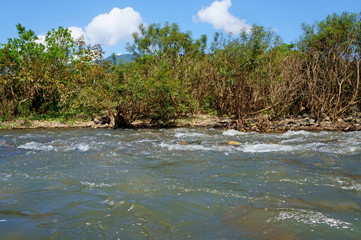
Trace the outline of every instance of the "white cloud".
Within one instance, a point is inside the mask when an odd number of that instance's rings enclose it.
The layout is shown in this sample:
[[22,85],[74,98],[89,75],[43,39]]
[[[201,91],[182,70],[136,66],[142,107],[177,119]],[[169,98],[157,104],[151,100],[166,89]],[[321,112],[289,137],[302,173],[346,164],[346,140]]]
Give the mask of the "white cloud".
[[39,38],[35,41],[36,43],[45,45],[45,41],[46,35],[40,34],[41,35],[37,35],[37,38]]
[[228,11],[232,4],[231,0],[223,0],[221,1],[215,1],[209,6],[198,11],[197,16],[193,17],[195,22],[203,22],[207,23],[212,24],[213,28],[226,31],[228,33],[230,32],[235,34],[239,33],[243,28],[247,31],[251,30],[251,25],[247,24],[246,19],[240,19],[234,16]]
[[[83,36],[85,39],[85,35],[86,35],[82,29],[78,27],[69,27],[68,29],[72,32],[70,32],[73,39],[76,40],[81,37]],[[36,35],[38,39],[34,42],[43,44],[44,46],[48,45],[46,43],[46,36],[45,34]]]
[[91,43],[96,44],[102,44],[110,46],[114,46],[121,41],[127,41],[131,39],[132,33],[138,31],[138,27],[143,21],[140,13],[136,11],[132,8],[128,7],[121,9],[114,7],[109,13],[101,14],[93,18],[91,22],[85,27],[85,34]]
[[75,40],[80,39],[78,38],[84,37],[84,39],[86,35],[85,33],[82,29],[82,28],[77,27],[73,26],[68,28],[71,32],[72,38]]

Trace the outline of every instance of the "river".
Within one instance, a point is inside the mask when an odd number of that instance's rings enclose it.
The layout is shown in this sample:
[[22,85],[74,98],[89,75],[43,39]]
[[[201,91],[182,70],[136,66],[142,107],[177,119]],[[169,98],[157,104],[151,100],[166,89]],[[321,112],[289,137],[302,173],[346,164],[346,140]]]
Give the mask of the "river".
[[44,130],[32,130],[0,131],[0,239],[199,239],[361,239],[361,132],[322,132],[316,133],[303,131],[272,134],[243,133],[233,130],[177,128],[168,129],[115,130],[93,129]]

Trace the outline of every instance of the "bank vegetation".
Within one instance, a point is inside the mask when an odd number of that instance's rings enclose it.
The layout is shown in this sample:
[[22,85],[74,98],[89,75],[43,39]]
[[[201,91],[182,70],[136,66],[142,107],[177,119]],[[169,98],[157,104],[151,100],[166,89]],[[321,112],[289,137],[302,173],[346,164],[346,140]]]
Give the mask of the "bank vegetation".
[[198,39],[193,38],[191,32],[182,32],[177,24],[154,24],[147,26],[139,25],[139,32],[133,34],[133,42],[128,44],[127,50],[136,56],[133,62],[119,64],[104,61],[102,48],[98,45],[89,45],[82,39],[72,39],[68,29],[60,27],[48,32],[44,42],[40,42],[35,33],[17,24],[18,36],[1,45],[0,52],[0,121],[7,121],[17,119],[41,120],[58,119],[68,120],[75,119],[92,119],[97,116],[105,114],[109,116],[113,126],[121,128],[128,127],[135,121],[141,119],[150,119],[151,123],[166,123],[185,116],[203,113],[221,117],[226,116],[235,118],[236,127],[241,128],[247,124],[246,118],[263,115],[271,121],[280,117],[308,114],[318,123],[326,118],[336,122],[339,118],[360,114],[361,100],[360,66],[361,44],[361,14],[344,13],[330,15],[325,19],[312,25],[302,25],[303,33],[295,44],[284,43],[276,33],[261,26],[254,25],[251,30],[244,30],[237,34],[231,35],[216,33],[212,41],[204,34]]

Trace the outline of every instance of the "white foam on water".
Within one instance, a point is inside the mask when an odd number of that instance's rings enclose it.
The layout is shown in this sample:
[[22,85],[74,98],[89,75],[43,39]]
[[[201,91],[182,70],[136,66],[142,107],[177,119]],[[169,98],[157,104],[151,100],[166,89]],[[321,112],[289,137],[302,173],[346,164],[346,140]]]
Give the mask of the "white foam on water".
[[2,222],[6,222],[8,220],[4,219],[0,219],[0,224]]
[[319,151],[320,152],[335,154],[339,154],[350,155],[355,154],[357,152],[357,148],[348,146],[344,148],[328,147],[320,148]]
[[286,139],[281,141],[282,144],[288,143],[286,144],[298,143],[302,143],[308,139],[306,139],[301,137],[297,137],[297,138]]
[[46,137],[44,136],[46,135],[34,134],[28,134],[30,133],[26,134],[18,137],[21,139],[36,138]]
[[301,143],[300,145],[302,149],[307,150],[322,152],[326,152],[330,151],[326,148],[327,146],[326,144],[318,142],[312,142],[314,143],[303,144]]
[[99,184],[86,181],[81,181],[80,183],[85,186],[86,186],[90,188],[96,188],[111,187],[115,185],[116,184],[112,184],[100,183]]
[[117,202],[113,200],[110,198],[111,199],[107,199],[103,202],[113,208],[114,207],[118,207],[126,203],[125,201],[121,200],[122,201],[117,201]]
[[313,179],[303,178],[305,179],[298,179],[282,178],[284,179],[280,179],[279,182],[289,182],[295,184],[303,185],[308,184],[311,182],[312,183],[314,183],[315,180]]
[[296,146],[285,145],[275,144],[264,144],[266,143],[250,144],[248,143],[243,146],[243,152],[253,153],[257,153],[276,152],[286,152],[298,150],[298,147]]
[[[8,181],[11,176],[12,178],[12,174],[2,174],[0,175],[1,176],[1,178],[2,181]],[[3,176],[2,177],[1,175],[5,175]]]
[[224,197],[230,197],[235,198],[248,199],[248,197],[247,196],[243,196],[237,193],[233,192],[225,192],[214,189],[206,188],[189,188],[181,186],[168,186],[168,189],[171,190],[175,190],[180,191],[184,193],[193,192],[203,192]]
[[104,202],[110,206],[113,207],[115,204],[113,200],[106,199]]
[[347,186],[341,186],[342,189],[347,190],[352,190],[361,191],[361,184],[353,184],[355,185]]
[[206,147],[202,145],[194,144],[185,145],[177,144],[169,144],[162,142],[159,146],[163,148],[166,148],[171,151],[172,150],[177,150],[190,151],[194,151],[199,150],[208,151],[215,150],[215,149],[210,147]]
[[231,130],[227,130],[222,133],[223,136],[229,136],[244,135],[248,133],[246,133],[232,129]]
[[98,136],[105,136],[109,137],[113,136],[109,133],[99,133],[95,135]]
[[234,151],[234,149],[239,150],[238,147],[239,146],[225,145],[215,145],[217,146],[213,146],[213,150],[220,152],[224,152],[229,153]]
[[116,157],[117,155],[115,152],[111,151],[105,156],[110,157]]
[[346,179],[338,177],[331,177],[329,178],[337,184],[331,185],[333,187],[340,188],[344,190],[352,190],[361,191],[361,184],[354,181],[350,179],[346,178]]
[[77,149],[81,152],[85,152],[89,150],[90,148],[91,147],[87,144],[83,143],[78,143],[80,144],[75,144],[74,146],[66,148],[66,151],[73,151]]
[[303,223],[312,226],[316,226],[320,224],[324,224],[329,226],[330,227],[340,227],[345,229],[350,227],[352,224],[344,221],[328,217],[322,213],[309,210],[303,210],[291,209],[289,210],[284,210],[280,211],[279,215],[272,220],[277,221],[282,221],[287,220],[289,219],[294,220],[299,223]]
[[130,208],[127,210],[128,212],[134,209],[135,205],[133,203]]
[[[345,154],[347,155],[354,154],[361,150],[361,145],[353,142],[343,142],[345,143],[339,142],[332,143],[324,142],[319,142],[315,140],[311,143],[304,143],[310,141],[305,138],[295,138],[291,139],[282,140],[280,145],[278,145],[279,151],[286,151],[299,150],[312,151],[324,153],[337,154]],[[261,144],[261,146],[252,147],[256,149],[255,153],[260,147],[265,147],[266,152],[271,152],[271,147],[277,147],[276,144],[268,144],[268,147]],[[250,146],[251,150],[252,148],[251,144]],[[260,150],[259,152],[265,152]]]
[[194,137],[207,137],[208,135],[200,133],[177,133],[174,136],[177,138]]
[[[360,140],[349,138],[351,139],[347,139],[347,141],[340,144],[340,149],[342,149],[346,150],[346,154],[347,153],[354,153],[360,151],[361,151],[361,141],[358,141]],[[343,152],[344,154],[345,152],[345,151]]]
[[358,153],[356,152],[360,150],[360,145],[353,145],[349,143],[340,143],[332,144],[319,142],[315,142],[313,143],[305,144],[304,147],[305,150],[309,150],[314,151],[326,153],[337,154],[344,154],[348,155]]
[[318,132],[296,131],[289,131],[276,137],[281,138],[286,138],[280,141],[283,144],[298,144],[299,148],[301,149],[327,153],[342,154],[353,154],[358,153],[361,149],[361,134],[357,133],[345,133],[323,132]]
[[301,130],[299,131],[287,131],[287,132],[280,135],[282,137],[286,137],[301,136],[299,135],[304,136],[308,136],[314,134],[314,133],[307,131]]
[[89,145],[81,143],[82,144],[78,144],[76,147],[80,150],[78,151],[84,152],[89,150],[90,149]]
[[31,141],[33,142],[29,142],[22,145],[18,146],[18,148],[23,149],[29,150],[44,151],[48,151],[57,150],[51,145],[35,142]]
[[136,143],[141,143],[154,142],[158,141],[159,140],[149,139],[144,139],[136,141]]

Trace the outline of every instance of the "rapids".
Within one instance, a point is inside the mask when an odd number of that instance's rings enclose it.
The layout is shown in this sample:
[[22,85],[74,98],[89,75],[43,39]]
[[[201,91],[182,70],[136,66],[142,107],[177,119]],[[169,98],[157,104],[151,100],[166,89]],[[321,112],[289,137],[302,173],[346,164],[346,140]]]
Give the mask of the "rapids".
[[179,128],[173,129],[111,130],[97,129],[37,130],[0,131],[0,239],[359,239],[361,233],[361,132],[342,133],[338,132],[309,132],[303,131],[272,134],[244,133],[233,130]]

